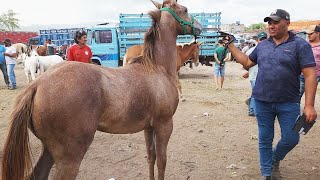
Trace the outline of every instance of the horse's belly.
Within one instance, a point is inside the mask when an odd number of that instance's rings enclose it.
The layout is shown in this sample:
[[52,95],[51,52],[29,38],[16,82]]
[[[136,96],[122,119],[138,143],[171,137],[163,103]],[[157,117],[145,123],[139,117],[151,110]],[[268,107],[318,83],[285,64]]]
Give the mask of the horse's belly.
[[147,125],[145,124],[148,124],[144,121],[126,120],[121,120],[115,121],[111,120],[107,120],[98,123],[98,128],[96,128],[100,131],[115,134],[130,134],[139,132],[145,129]]

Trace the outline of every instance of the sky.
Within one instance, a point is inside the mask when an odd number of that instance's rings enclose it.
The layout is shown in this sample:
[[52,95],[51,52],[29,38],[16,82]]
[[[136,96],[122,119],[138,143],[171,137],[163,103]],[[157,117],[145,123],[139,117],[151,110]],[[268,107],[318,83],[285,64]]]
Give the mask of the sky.
[[[36,24],[44,25],[57,24],[76,24],[98,22],[117,22],[120,13],[146,13],[151,10],[155,9],[154,5],[148,0],[49,0],[18,0],[12,1],[4,0],[0,0],[0,13],[2,14],[10,9],[19,14],[16,16],[20,21],[20,25],[24,26],[28,26]],[[291,16],[291,21],[304,20],[320,20],[319,9],[319,0],[231,0],[178,0],[179,4],[186,6],[190,13],[197,13],[204,12],[208,13],[221,12],[221,20],[222,24],[227,24],[234,23],[237,21],[248,26],[255,23],[263,22],[264,17],[268,16],[273,11],[278,8],[287,10]],[[161,0],[157,2],[162,2]]]

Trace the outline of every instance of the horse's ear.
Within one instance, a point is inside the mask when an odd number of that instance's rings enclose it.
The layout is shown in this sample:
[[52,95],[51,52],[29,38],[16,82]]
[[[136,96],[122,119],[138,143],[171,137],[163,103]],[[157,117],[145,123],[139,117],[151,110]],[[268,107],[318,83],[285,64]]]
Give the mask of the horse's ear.
[[197,42],[197,45],[200,46],[205,42]]
[[157,2],[153,0],[150,1],[159,9],[162,8],[162,4]]

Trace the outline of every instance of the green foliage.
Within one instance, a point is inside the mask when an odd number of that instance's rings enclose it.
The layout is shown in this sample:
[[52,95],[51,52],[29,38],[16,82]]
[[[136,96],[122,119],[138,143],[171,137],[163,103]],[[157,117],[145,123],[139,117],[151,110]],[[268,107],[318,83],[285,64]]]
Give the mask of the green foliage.
[[0,17],[0,29],[3,30],[14,31],[14,30],[19,28],[19,19],[18,19],[14,17],[18,14],[12,11],[14,10],[8,10],[7,13],[3,13]]
[[258,24],[253,24],[246,28],[245,30],[247,31],[256,30],[256,29],[261,30],[266,28],[266,24],[264,23],[260,23]]

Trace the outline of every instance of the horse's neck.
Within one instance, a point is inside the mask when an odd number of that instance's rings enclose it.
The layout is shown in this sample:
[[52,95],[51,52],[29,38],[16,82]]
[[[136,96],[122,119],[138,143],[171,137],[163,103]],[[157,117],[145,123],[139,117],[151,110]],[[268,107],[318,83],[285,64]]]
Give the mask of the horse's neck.
[[159,37],[157,39],[155,43],[155,50],[154,54],[155,60],[156,65],[159,65],[165,68],[169,74],[171,76],[175,78],[176,76],[176,63],[177,55],[176,44],[177,32],[171,30],[175,28],[169,28],[171,27],[167,25],[169,24],[161,24],[161,29],[159,33]]

